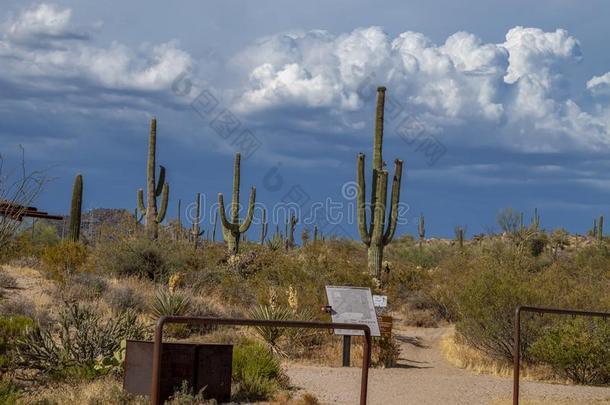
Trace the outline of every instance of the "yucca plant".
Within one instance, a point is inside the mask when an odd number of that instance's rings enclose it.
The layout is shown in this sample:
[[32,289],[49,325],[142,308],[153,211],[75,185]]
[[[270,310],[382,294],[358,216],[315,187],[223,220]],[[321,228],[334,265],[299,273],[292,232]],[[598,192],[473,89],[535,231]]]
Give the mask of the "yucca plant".
[[[258,320],[277,320],[282,321],[291,319],[293,316],[293,312],[291,308],[282,306],[270,305],[261,305],[250,312],[250,318]],[[278,347],[279,339],[286,334],[286,328],[282,328],[263,326],[255,327],[255,328],[260,337],[268,344],[275,353],[283,354]]]
[[188,314],[192,308],[191,300],[189,296],[181,292],[177,291],[172,292],[167,289],[159,289],[155,294],[155,298],[151,306],[151,316],[156,319],[162,316],[184,316]]

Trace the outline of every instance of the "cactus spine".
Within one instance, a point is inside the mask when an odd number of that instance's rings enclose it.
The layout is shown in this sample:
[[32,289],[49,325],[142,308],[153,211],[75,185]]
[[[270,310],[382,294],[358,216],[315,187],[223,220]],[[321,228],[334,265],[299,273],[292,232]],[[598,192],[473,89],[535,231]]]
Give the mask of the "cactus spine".
[[[158,238],[158,226],[164,219],[167,211],[169,194],[169,185],[165,180],[165,168],[160,165],[159,178],[157,184],[155,184],[156,152],[156,131],[157,123],[156,118],[152,118],[150,128],[147,168],[147,206],[144,205],[144,194],[143,189],[139,189],[137,194],[138,206],[139,210],[145,214],[147,235],[152,239]],[[161,204],[159,210],[157,208],[157,198],[161,197]]]
[[238,253],[239,249],[239,245],[240,235],[248,230],[251,224],[253,216],[256,193],[255,187],[251,188],[247,212],[246,217],[241,224],[239,218],[240,168],[240,154],[237,153],[234,161],[233,184],[233,191],[231,207],[231,222],[226,217],[224,201],[222,193],[218,193],[218,199],[221,222],[224,240],[227,244],[228,251],[230,255],[234,255]]
[[195,249],[197,249],[201,235],[202,236],[205,231],[201,231],[200,228],[201,213],[200,204],[201,200],[200,193],[197,193],[195,203],[195,216],[194,221],[192,225],[191,234],[194,244]]
[[82,205],[83,185],[83,179],[81,174],[77,174],[74,182],[71,203],[70,219],[69,236],[71,241],[77,242],[80,236],[81,220]]
[[380,279],[383,257],[383,248],[390,243],[396,230],[401,177],[403,161],[395,159],[395,166],[392,187],[390,213],[387,226],[385,226],[388,174],[382,158],[383,131],[384,117],[385,87],[378,87],[377,94],[376,119],[373,152],[373,162],[370,209],[370,224],[367,229],[366,211],[367,212],[365,192],[365,155],[360,153],[357,159],[358,181],[358,219],[359,231],[362,241],[368,248],[368,269],[376,278]]
[[263,208],[262,217],[261,227],[260,238],[260,245],[264,244],[267,237],[268,231],[268,224],[266,216],[266,210],[267,209]]
[[597,237],[600,242],[604,241],[603,240],[603,230],[604,218],[602,214],[599,218],[599,219],[597,222]]

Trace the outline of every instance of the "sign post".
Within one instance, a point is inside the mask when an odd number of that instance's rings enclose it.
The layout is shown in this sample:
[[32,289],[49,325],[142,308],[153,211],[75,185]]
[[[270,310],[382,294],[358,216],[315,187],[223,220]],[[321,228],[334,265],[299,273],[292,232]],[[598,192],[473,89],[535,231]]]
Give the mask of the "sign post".
[[[372,294],[369,288],[344,286],[326,286],[326,290],[330,312],[333,322],[355,324],[361,324],[369,326],[372,336],[380,336],[380,332]],[[351,336],[357,336],[362,335],[361,331],[357,330],[335,329],[335,334],[339,335],[343,335],[343,359],[342,363],[343,367],[350,367],[351,341]]]

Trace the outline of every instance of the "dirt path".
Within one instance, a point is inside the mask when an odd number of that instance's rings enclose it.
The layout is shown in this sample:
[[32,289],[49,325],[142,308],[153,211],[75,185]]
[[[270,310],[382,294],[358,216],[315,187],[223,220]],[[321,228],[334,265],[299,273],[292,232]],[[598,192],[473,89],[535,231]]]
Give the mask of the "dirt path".
[[[476,374],[452,366],[444,358],[439,347],[442,337],[451,332],[451,328],[403,328],[394,332],[401,343],[401,353],[399,367],[390,369],[372,369],[369,382],[369,403],[373,405],[443,404],[510,404],[512,380],[508,378]],[[338,368],[290,365],[286,370],[293,384],[316,395],[323,403],[342,404],[357,404],[359,395],[360,369],[355,367],[349,368]],[[521,403],[552,404],[610,404],[610,388],[571,386],[521,381]]]

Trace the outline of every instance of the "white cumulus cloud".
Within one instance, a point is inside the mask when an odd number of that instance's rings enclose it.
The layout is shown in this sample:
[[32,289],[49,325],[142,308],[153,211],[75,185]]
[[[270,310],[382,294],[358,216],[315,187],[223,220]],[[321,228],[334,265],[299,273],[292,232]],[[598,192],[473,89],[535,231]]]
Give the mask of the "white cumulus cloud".
[[[610,128],[603,108],[589,108],[569,93],[565,67],[583,60],[579,41],[562,28],[548,33],[540,29],[517,26],[509,30],[503,43],[485,43],[475,35],[467,32],[456,32],[439,46],[421,33],[406,31],[391,39],[380,27],[359,28],[337,36],[325,31],[292,32],[275,35],[258,40],[235,57],[235,64],[247,78],[235,90],[237,107],[241,113],[252,114],[286,107],[308,109],[326,109],[338,114],[359,111],[370,92],[362,90],[380,83],[387,86],[389,93],[407,113],[418,118],[425,127],[438,128],[443,134],[462,133],[451,129],[473,126],[493,128],[500,141],[520,149],[541,150],[556,150],[573,147],[588,149],[606,148],[610,146]],[[609,74],[589,80],[587,88],[597,90],[610,83]]]

